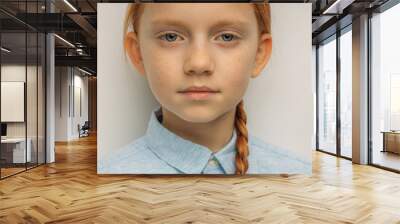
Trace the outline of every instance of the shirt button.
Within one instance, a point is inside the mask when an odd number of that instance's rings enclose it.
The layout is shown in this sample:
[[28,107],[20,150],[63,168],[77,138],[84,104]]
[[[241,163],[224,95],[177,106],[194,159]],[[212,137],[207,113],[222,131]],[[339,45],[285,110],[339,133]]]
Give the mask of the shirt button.
[[213,158],[209,160],[208,163],[210,165],[218,165],[218,161],[214,158]]

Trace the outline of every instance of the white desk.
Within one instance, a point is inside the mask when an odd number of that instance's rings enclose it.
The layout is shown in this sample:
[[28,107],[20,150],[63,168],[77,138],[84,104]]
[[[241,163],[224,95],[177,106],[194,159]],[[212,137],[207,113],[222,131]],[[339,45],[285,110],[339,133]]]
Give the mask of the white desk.
[[[25,138],[7,138],[5,139],[1,139],[1,144],[11,144],[15,145],[13,149],[13,163],[20,163],[31,162],[31,146],[32,142],[30,138],[27,138],[27,146],[26,155],[25,152]],[[24,160],[27,158],[27,161]]]

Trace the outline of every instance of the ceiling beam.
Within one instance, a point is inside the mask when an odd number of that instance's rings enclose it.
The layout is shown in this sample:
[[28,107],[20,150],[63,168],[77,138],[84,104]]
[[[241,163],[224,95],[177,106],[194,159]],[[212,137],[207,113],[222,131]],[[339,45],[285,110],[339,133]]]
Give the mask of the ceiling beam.
[[94,71],[96,71],[97,64],[96,60],[97,61],[95,57],[85,56],[55,56],[55,65],[58,66],[76,66],[87,67]]
[[82,15],[78,14],[68,14],[67,16],[83,29],[91,38],[96,39],[97,35],[97,31]]

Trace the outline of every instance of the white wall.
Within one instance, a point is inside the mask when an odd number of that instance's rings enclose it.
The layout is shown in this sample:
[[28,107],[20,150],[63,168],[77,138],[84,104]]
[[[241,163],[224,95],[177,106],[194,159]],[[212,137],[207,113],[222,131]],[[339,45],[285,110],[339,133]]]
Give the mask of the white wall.
[[[83,125],[85,121],[88,121],[88,77],[86,76],[82,76],[83,73],[82,73],[77,70],[75,70],[74,81],[75,90],[73,98],[75,99],[74,106],[75,113],[72,113],[73,117],[72,122],[71,136],[72,134],[73,138],[78,138],[79,133],[77,128],[78,124]],[[80,89],[80,96],[81,94],[80,100],[77,96],[78,96],[77,90]],[[81,114],[79,111],[79,106],[81,106]],[[79,105],[79,99],[81,102]]]
[[55,141],[68,141],[68,126],[67,122],[68,118],[68,98],[69,100],[68,93],[69,78],[68,73],[68,67],[56,67],[55,70],[55,127]]
[[[33,74],[30,72],[33,68],[29,66],[27,68],[23,65],[2,65],[1,68],[1,80],[4,81],[20,81],[25,82],[26,68],[28,71],[28,74]],[[25,122],[9,122],[11,123],[7,123],[7,137],[25,137]],[[4,109],[3,107],[2,110]]]
[[[55,133],[55,141],[67,141],[78,138],[78,130],[77,128],[78,124],[83,125],[88,119],[88,78],[82,74],[79,70],[68,67],[56,67],[55,88],[55,118],[56,122]],[[78,93],[74,89],[81,89],[81,96],[82,114],[79,113],[79,108],[75,107],[78,103],[79,98],[76,97]]]
[[[311,4],[283,4],[271,4],[272,12],[273,51],[271,60],[267,68],[255,81],[251,82],[245,97],[246,110],[248,117],[248,127],[254,135],[269,143],[286,148],[306,161],[311,161],[311,149],[313,148],[314,128],[313,88],[314,88],[311,57],[312,57],[311,34]],[[122,43],[122,26],[126,4],[114,4],[100,3],[98,7],[98,107],[98,162],[107,153],[121,147],[144,134],[151,110],[157,107],[157,103],[148,87],[146,80],[136,73],[129,63],[123,52]]]
[[[13,81],[26,82],[26,73],[29,83],[29,87],[36,86],[36,66],[29,66],[25,67],[25,65],[1,65],[1,81]],[[37,117],[35,112],[37,107],[36,100],[36,88],[27,88],[28,93],[27,94],[27,106],[30,106],[30,108],[27,108],[28,132],[28,136],[34,132],[36,137],[36,123]],[[25,137],[25,122],[7,122],[7,137]],[[33,101],[35,104],[30,105]],[[3,111],[5,108],[2,108]]]

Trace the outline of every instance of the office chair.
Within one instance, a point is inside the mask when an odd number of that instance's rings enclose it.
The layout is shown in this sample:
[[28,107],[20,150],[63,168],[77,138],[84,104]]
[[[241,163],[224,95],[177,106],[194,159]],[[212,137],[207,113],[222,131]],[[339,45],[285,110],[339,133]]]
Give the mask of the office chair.
[[82,137],[87,137],[89,135],[88,132],[90,128],[89,121],[85,121],[84,125],[81,127],[79,127],[80,125],[78,124],[79,134],[79,138]]

